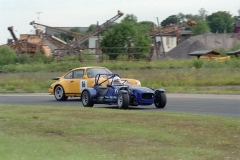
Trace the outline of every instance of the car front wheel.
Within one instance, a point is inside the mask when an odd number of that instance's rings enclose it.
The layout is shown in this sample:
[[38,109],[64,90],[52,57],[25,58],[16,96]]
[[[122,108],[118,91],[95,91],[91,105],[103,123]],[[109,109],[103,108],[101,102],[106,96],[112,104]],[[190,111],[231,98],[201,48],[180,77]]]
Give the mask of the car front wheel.
[[154,103],[156,108],[164,108],[166,105],[167,100],[165,92],[156,91],[155,96]]
[[65,101],[69,98],[65,95],[65,92],[62,86],[56,86],[54,90],[54,93],[56,100],[61,101]]
[[126,92],[126,94],[124,94],[121,92],[119,92],[117,100],[117,104],[119,109],[127,109],[129,105],[129,96]]
[[83,91],[81,98],[83,106],[86,107],[93,107],[94,103],[90,100],[90,96],[88,91],[84,90],[86,91]]

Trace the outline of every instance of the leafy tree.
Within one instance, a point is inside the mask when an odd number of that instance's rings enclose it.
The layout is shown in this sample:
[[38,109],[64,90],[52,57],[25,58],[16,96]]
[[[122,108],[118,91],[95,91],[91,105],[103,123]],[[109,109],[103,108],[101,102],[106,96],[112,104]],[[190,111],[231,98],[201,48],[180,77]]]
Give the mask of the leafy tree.
[[203,19],[201,17],[200,15],[186,14],[185,17],[187,19],[191,19],[189,20],[196,21],[196,22]]
[[157,27],[157,26],[154,22],[148,21],[142,21],[138,23],[141,25],[148,31],[153,28]]
[[179,20],[180,23],[184,23],[186,18],[185,19],[185,15],[182,13],[178,13],[177,16]]
[[127,14],[123,20],[120,22],[128,22],[133,23],[137,23],[137,17],[135,15],[131,14]]
[[207,15],[207,20],[210,28],[212,32],[216,33],[216,32],[220,33],[224,33],[226,31],[227,33],[231,33],[233,30],[233,26],[234,28],[233,24],[234,20],[230,14],[228,12],[224,11],[221,11],[214,13],[208,16]]
[[203,8],[202,7],[199,11],[199,15],[202,20],[205,20],[207,16],[207,11]]
[[172,15],[170,16],[161,22],[161,26],[165,26],[171,24],[177,24],[181,21],[180,20],[176,15]]
[[[108,49],[107,51],[110,59],[116,59],[119,54],[127,52],[126,48],[121,48],[124,47],[149,47],[149,48],[131,48],[131,52],[134,53],[144,53],[149,52],[150,44],[151,44],[151,38],[146,34],[147,32],[147,27],[137,22],[137,17],[131,14],[132,15],[126,15],[126,17],[120,22],[122,23],[114,24],[113,23],[112,28],[105,32],[104,33],[104,37],[101,41],[100,44],[101,47],[118,47],[120,48],[116,48]],[[135,54],[135,58],[140,58],[144,55],[139,54]],[[103,49],[102,51],[106,53],[106,49]]]
[[94,30],[97,26],[96,24],[91,24],[86,32],[87,33],[89,33]]
[[206,33],[210,31],[210,29],[208,25],[207,21],[203,20],[199,20],[196,25],[191,27],[191,32],[192,30],[193,35],[197,35]]

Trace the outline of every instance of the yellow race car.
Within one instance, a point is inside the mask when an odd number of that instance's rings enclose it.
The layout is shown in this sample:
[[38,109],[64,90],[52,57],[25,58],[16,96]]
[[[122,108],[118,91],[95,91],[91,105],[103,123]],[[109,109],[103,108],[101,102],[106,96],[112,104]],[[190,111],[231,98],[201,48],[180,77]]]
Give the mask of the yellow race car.
[[[57,80],[57,81],[50,85],[49,92],[50,94],[55,96],[56,100],[60,101],[64,101],[68,99],[68,97],[81,97],[81,94],[84,89],[87,88],[94,86],[95,82],[95,76],[98,74],[112,74],[112,72],[108,69],[104,67],[83,67],[79,68],[76,68],[71,70],[62,76],[60,77],[52,78],[52,80]],[[141,86],[140,80],[132,79],[121,78],[121,79],[126,80],[136,86]],[[107,83],[102,84],[107,86]]]

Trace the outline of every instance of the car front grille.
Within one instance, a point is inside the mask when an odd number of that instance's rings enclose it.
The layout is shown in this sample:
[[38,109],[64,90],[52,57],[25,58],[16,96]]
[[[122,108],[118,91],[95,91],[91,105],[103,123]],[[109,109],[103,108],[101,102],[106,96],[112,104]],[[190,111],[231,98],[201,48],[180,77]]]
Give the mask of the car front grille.
[[142,99],[153,99],[153,93],[143,93],[142,95]]

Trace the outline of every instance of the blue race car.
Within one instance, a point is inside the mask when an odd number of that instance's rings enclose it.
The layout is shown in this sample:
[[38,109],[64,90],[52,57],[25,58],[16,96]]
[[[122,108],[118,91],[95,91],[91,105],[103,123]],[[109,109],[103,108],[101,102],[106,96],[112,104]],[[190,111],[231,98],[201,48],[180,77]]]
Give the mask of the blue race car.
[[97,74],[95,77],[95,84],[93,87],[84,89],[82,92],[82,96],[81,97],[83,106],[86,107],[93,107],[94,104],[102,104],[117,105],[119,109],[126,109],[130,106],[129,105],[133,106],[144,105],[151,105],[154,103],[156,108],[164,108],[166,105],[167,100],[166,96],[165,91],[164,89],[158,89],[154,90],[146,87],[138,87],[133,85],[126,80],[121,80],[118,74]]

